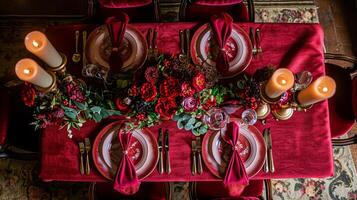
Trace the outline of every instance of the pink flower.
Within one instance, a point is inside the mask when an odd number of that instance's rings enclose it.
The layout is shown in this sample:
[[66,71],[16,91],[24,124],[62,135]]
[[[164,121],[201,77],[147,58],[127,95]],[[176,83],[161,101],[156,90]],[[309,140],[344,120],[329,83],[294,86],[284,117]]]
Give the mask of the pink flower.
[[199,99],[196,99],[192,97],[189,97],[185,98],[182,102],[182,106],[183,106],[185,111],[188,112],[192,112],[196,110],[200,103]]
[[155,84],[157,82],[159,75],[158,69],[155,67],[148,67],[145,71],[145,79],[150,83]]

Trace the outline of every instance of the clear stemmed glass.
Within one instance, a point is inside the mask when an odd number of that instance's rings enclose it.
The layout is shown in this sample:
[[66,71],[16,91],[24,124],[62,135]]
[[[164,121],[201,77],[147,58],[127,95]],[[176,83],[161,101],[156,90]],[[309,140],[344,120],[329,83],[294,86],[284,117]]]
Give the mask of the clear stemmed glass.
[[203,117],[203,122],[208,125],[208,127],[212,130],[220,130],[226,126],[226,125],[229,121],[229,116],[223,109],[219,108],[211,108]]

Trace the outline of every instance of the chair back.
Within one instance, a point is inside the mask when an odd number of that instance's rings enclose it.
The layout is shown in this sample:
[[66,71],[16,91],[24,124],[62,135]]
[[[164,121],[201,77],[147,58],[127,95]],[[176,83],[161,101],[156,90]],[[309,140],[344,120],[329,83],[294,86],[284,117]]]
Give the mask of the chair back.
[[[357,81],[351,79],[351,67],[343,67],[337,64],[325,63],[326,70],[326,74],[332,77],[336,82],[336,92],[334,96],[328,100],[329,108],[330,126],[332,139],[345,134],[352,129],[355,123],[356,116],[354,111],[356,107],[356,95],[353,96],[354,90],[356,90],[356,86]],[[353,63],[354,59],[342,55],[326,54],[325,57],[330,60],[341,60],[351,62]]]

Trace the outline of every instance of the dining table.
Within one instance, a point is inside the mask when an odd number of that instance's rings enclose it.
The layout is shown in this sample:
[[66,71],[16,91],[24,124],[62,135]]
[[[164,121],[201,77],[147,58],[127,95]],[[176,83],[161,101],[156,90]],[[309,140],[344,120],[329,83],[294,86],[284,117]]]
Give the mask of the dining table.
[[[331,177],[334,173],[333,156],[330,127],[328,102],[324,101],[311,106],[313,107],[305,111],[297,112],[288,120],[278,121],[269,115],[264,124],[260,120],[254,125],[262,132],[264,128],[271,128],[272,145],[275,168],[275,173],[266,173],[262,170],[251,179],[259,179],[312,178]],[[305,70],[312,73],[313,77],[316,78],[325,74],[324,53],[323,47],[324,37],[323,30],[319,24],[255,23],[236,23],[248,34],[251,27],[261,29],[261,46],[263,50],[262,54],[253,58],[244,73],[251,75],[257,70],[270,65],[279,68],[289,68],[294,74]],[[40,178],[44,181],[62,181],[89,182],[110,181],[99,173],[91,161],[91,171],[89,175],[81,175],[79,168],[79,150],[77,142],[87,137],[93,142],[100,131],[109,123],[120,119],[113,117],[98,123],[91,121],[86,122],[79,130],[73,130],[74,138],[70,139],[67,135],[66,130],[56,126],[50,126],[44,129],[41,134],[41,161]],[[169,129],[170,135],[171,174],[159,174],[157,168],[141,182],[180,182],[203,181],[217,181],[222,180],[215,176],[204,165],[202,174],[192,176],[191,171],[191,142],[194,137],[191,132],[178,129],[175,121],[167,120],[149,128],[157,139],[159,128]],[[145,36],[151,27],[157,30],[157,46],[159,53],[167,55],[175,55],[180,53],[179,30],[190,29],[193,34],[203,23],[193,22],[174,22],[170,23],[130,23]],[[74,51],[74,32],[86,30],[89,34],[94,28],[100,26],[97,24],[72,24],[51,26],[46,28],[46,35],[56,49],[70,58]],[[81,78],[82,64],[74,63],[68,59],[67,70]],[[230,117],[239,117],[238,113],[233,113]]]

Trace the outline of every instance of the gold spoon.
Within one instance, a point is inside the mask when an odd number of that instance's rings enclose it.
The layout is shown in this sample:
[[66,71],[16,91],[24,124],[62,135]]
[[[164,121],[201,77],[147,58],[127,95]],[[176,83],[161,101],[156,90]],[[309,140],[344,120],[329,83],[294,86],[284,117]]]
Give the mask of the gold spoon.
[[75,31],[75,52],[72,57],[72,61],[75,63],[78,63],[80,61],[81,57],[81,56],[78,51],[78,43],[79,35],[79,31]]

